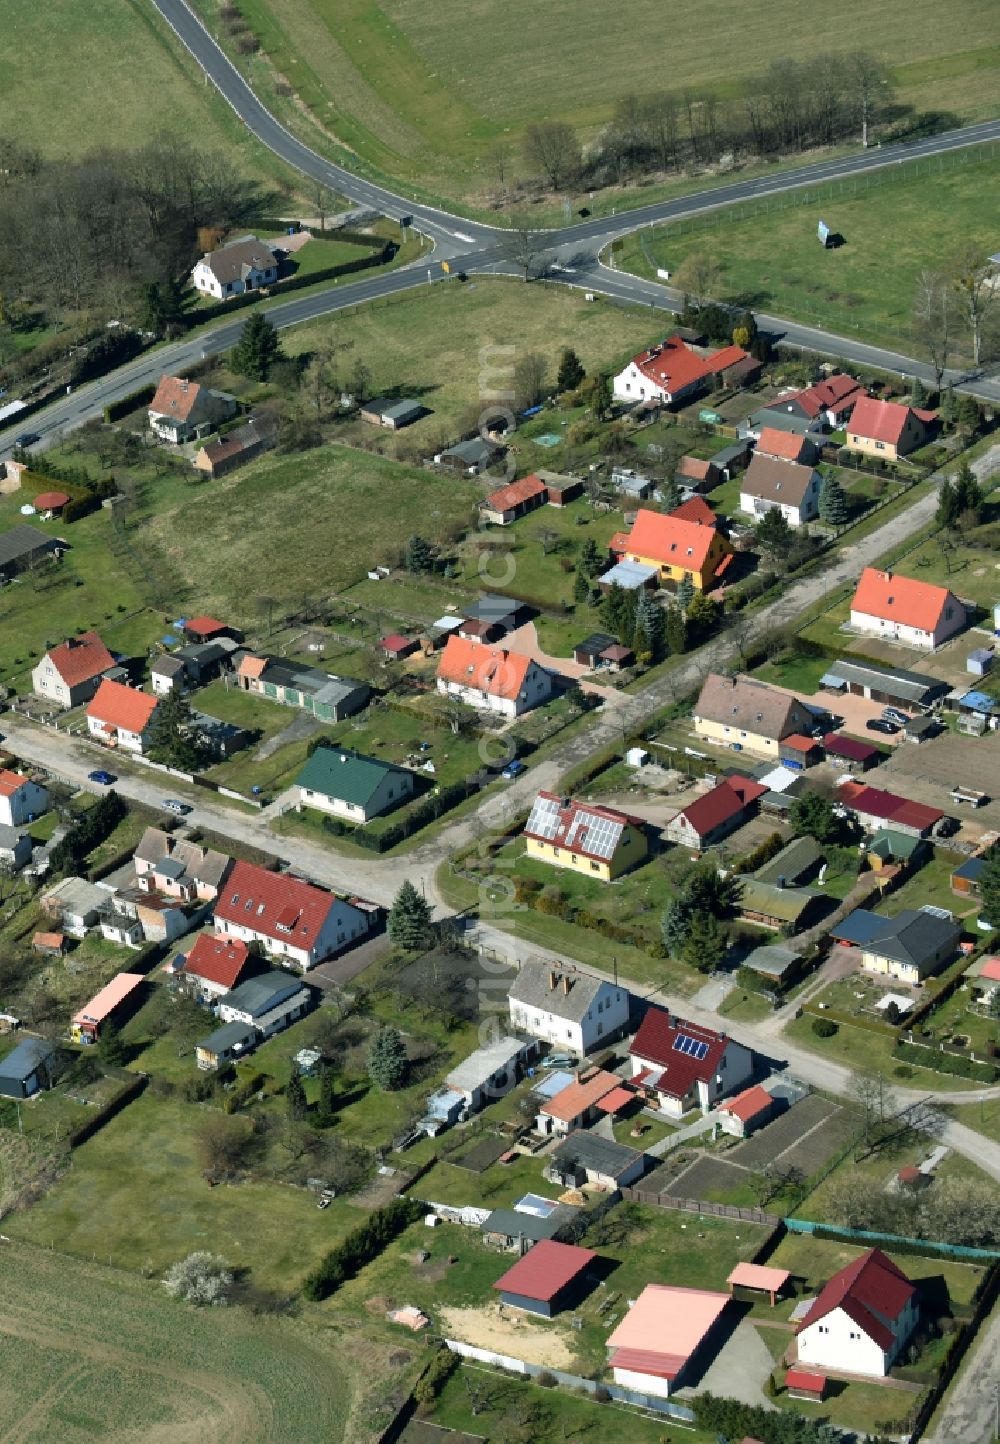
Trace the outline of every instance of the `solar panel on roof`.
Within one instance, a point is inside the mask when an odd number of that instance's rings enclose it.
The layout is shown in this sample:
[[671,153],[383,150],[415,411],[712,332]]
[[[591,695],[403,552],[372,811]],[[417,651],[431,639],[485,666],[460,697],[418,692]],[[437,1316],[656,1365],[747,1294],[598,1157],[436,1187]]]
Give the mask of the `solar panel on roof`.
[[558,833],[560,822],[558,804],[554,799],[539,796],[534,803],[527,827],[528,831],[549,840],[553,839]]
[[678,1033],[673,1042],[672,1046],[673,1050],[694,1058],[699,1061],[706,1056],[709,1045],[705,1042],[693,1038],[685,1034]]

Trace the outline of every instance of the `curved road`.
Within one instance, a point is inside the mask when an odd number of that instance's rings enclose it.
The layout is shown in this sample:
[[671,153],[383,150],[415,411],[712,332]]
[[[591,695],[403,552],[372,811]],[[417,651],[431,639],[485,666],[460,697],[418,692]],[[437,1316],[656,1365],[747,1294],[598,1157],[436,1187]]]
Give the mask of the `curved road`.
[[[293,169],[393,218],[411,215],[415,226],[433,242],[434,255],[401,268],[276,304],[267,313],[279,329],[446,278],[438,262],[448,260],[454,273],[512,274],[518,271],[506,254],[507,234],[503,228],[469,220],[400,195],[325,159],[291,134],[263,105],[184,0],[151,1],[229,105],[257,138]],[[609,217],[593,218],[563,229],[537,231],[537,266],[549,278],[633,304],[671,312],[678,310],[678,297],[658,283],[606,268],[598,257],[613,239],[641,227],[695,215],[772,194],[1000,139],[999,119],[907,144],[871,149],[855,155],[812,163],[753,180],[744,180]],[[100,415],[104,406],[157,379],[165,371],[181,370],[206,357],[232,348],[246,319],[242,313],[194,336],[163,345],[61,399],[30,418],[25,426],[40,436],[42,445]],[[837,355],[848,363],[898,372],[933,383],[933,369],[911,357],[759,313],[759,323],[791,346]],[[1000,381],[951,371],[947,379],[985,400],[1000,404]],[[18,428],[11,426],[0,438],[0,461],[11,454]]]

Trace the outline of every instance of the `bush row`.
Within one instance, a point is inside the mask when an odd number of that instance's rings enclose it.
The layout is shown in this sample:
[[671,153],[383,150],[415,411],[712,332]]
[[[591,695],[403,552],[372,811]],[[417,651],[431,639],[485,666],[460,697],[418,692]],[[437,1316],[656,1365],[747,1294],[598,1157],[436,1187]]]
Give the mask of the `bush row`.
[[967,1057],[917,1045],[899,1042],[894,1051],[894,1057],[913,1064],[951,1075],[964,1077],[983,1084],[994,1084],[1000,1075],[994,1065],[975,1061]]
[[67,1141],[70,1148],[74,1149],[84,1143],[108,1121],[115,1116],[145,1088],[149,1080],[146,1076],[140,1075],[124,1085],[106,1103],[70,1134]]
[[475,776],[439,789],[436,794],[415,805],[405,817],[380,832],[375,833],[333,817],[323,817],[322,829],[333,836],[346,837],[359,846],[378,853],[386,852],[417,832],[455,806],[481,789],[482,781]]
[[156,392],[156,385],[148,384],[105,406],[103,416],[105,423],[112,423],[134,410],[151,402]]
[[657,959],[669,957],[667,947],[658,939],[651,940],[646,932],[629,925],[616,923],[609,919],[578,908],[568,901],[559,890],[550,885],[543,892],[542,884],[532,879],[516,877],[514,881],[516,902],[547,916],[554,916],[566,922],[596,933],[612,941],[633,946]]
[[257,1093],[263,1089],[267,1081],[267,1075],[258,1072],[254,1072],[241,1081],[225,1095],[224,1110],[227,1114],[236,1113]]
[[303,1280],[302,1292],[309,1301],[318,1302],[329,1296],[362,1267],[380,1254],[384,1248],[409,1226],[425,1214],[425,1206],[415,1199],[400,1197],[372,1213],[366,1222],[346,1236]]
[[110,790],[72,826],[50,854],[50,863],[54,873],[72,872],[77,870],[85,857],[106,839],[127,814],[127,805],[117,792]]
[[[271,296],[283,296],[287,293],[346,275],[385,264],[394,257],[398,248],[394,243],[388,242],[380,249],[358,259],[323,268],[306,275],[296,275],[283,280],[272,289]],[[230,314],[234,311],[259,304],[261,297],[258,291],[242,294],[206,307],[200,307],[185,314],[183,320],[189,329],[200,326],[206,322]]]

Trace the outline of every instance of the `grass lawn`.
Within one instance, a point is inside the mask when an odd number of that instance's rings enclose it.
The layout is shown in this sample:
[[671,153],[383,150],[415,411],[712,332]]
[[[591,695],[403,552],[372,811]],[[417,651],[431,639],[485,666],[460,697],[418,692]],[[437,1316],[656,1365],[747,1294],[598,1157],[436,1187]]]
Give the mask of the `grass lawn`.
[[[812,1030],[813,1015],[805,1014],[800,1018],[791,1020],[783,1031],[792,1040],[830,1058],[844,1066],[868,1072],[884,1070],[891,1081],[894,1077],[899,1079],[901,1086],[939,1091],[965,1091],[978,1086],[969,1080],[896,1060],[893,1055],[891,1038],[865,1029],[839,1023],[837,1033],[831,1038],[819,1038]],[[813,1002],[821,1000],[824,995],[820,994]]]
[[950,876],[962,860],[961,855],[936,847],[934,855],[901,886],[887,895],[879,908],[888,916],[895,916],[906,908],[917,909],[926,904],[945,908],[961,919],[978,913],[975,898],[964,899],[956,895],[950,888]]
[[[478,278],[467,285],[436,286],[295,327],[282,338],[289,354],[302,354],[335,335],[339,346],[350,346],[349,363],[363,359],[371,374],[374,395],[398,389],[418,399],[434,413],[394,437],[358,422],[356,432],[369,442],[406,446],[444,436],[453,439],[458,422],[489,407],[508,404],[506,394],[513,390],[513,370],[519,356],[533,352],[547,358],[552,382],[562,349],[573,346],[587,371],[611,369],[640,346],[663,335],[663,325],[647,310],[586,302],[580,293],[560,288]],[[547,452],[534,447],[538,459],[529,462],[559,470],[559,447]],[[558,431],[563,413],[551,412],[527,430]]]
[[[744,223],[730,211],[676,228],[662,227],[628,239],[620,266],[653,275],[658,266],[676,271],[688,256],[708,249],[723,270],[722,297],[746,296],[767,311],[884,342],[887,336],[912,342],[911,319],[915,285],[922,269],[943,264],[954,249],[956,233],[986,247],[993,232],[981,201],[1000,173],[1000,162],[988,151],[962,152],[962,164],[936,162],[883,172],[855,181],[840,182],[750,206]],[[834,250],[821,250],[815,237],[818,216],[846,237],[846,244]],[[955,219],[957,231],[939,224],[944,213]],[[957,342],[964,350],[969,344],[964,334]]]
[[256,1317],[237,1307],[202,1312],[168,1298],[158,1280],[136,1278],[95,1264],[14,1245],[0,1256],[0,1321],[3,1331],[4,1370],[0,1391],[9,1438],[99,1439],[118,1444],[131,1438],[198,1439],[239,1437],[248,1444],[292,1438],[304,1444],[334,1444],[343,1438],[353,1391],[351,1349],[343,1341],[292,1320]]
[[[488,152],[502,138],[516,154],[522,129],[536,119],[566,120],[588,138],[609,120],[615,103],[624,94],[647,94],[661,86],[660,53],[649,41],[662,17],[653,0],[638,0],[627,25],[609,32],[604,10],[593,0],[544,16],[527,0],[499,8],[479,1],[470,12],[455,1],[431,8],[410,0],[384,0],[380,6],[319,0],[305,7],[292,0],[247,0],[241,8],[274,66],[270,73],[254,70],[271,104],[274,76],[292,78],[298,98],[337,141],[386,173],[463,197],[496,186]],[[961,0],[943,37],[932,0],[892,1],[870,48],[894,70],[903,103],[952,111],[960,101],[965,115],[990,114],[998,61],[986,0]],[[706,8],[682,7],[671,23],[671,70],[696,92],[709,86],[723,98],[739,96],[744,79],[765,73],[774,55],[759,27],[728,0],[712,0]],[[845,52],[867,16],[861,0],[848,0],[842,26],[830,16],[811,23],[794,4],[782,4],[773,18],[782,36],[783,54],[791,58]],[[294,114],[292,100],[282,102],[282,117]],[[198,0],[203,14],[214,14],[206,0]],[[904,37],[906,63],[896,66]],[[484,74],[482,55],[492,58]]]
[[12,66],[7,102],[18,119],[18,139],[39,149],[49,158],[76,157],[108,145],[131,150],[164,132],[198,137],[200,149],[226,153],[246,174],[276,176],[280,164],[249,135],[214,89],[205,85],[200,71],[153,8],[139,0],[91,0],[83,7],[70,0],[47,0],[43,6],[28,0],[11,0],[5,7],[5,30],[13,53],[32,57],[32,64]]
[[253,1280],[264,1288],[295,1289],[304,1273],[353,1223],[347,1204],[318,1213],[313,1197],[302,1189],[265,1181],[209,1187],[196,1160],[194,1132],[201,1112],[199,1106],[157,1097],[146,1091],[74,1154],[72,1169],[30,1211],[5,1218],[5,1229],[11,1236],[82,1257],[96,1256],[124,1269],[160,1271],[195,1247],[224,1255],[229,1263],[250,1269]]
[[[246,625],[260,617],[269,597],[279,608],[340,590],[363,577],[368,567],[400,552],[408,536],[419,530],[433,538],[450,526],[464,526],[470,518],[478,491],[468,482],[404,469],[377,457],[327,445],[302,455],[269,455],[207,487],[163,503],[128,533],[135,547],[176,576],[175,603],[188,602]],[[263,546],[268,564],[262,572]]]

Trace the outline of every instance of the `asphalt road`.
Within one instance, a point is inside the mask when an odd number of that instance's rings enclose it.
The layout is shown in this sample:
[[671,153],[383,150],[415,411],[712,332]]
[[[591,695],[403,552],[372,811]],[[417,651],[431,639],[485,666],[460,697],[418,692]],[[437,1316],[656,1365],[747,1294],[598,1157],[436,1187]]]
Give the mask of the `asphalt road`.
[[[433,242],[433,258],[275,305],[268,312],[275,325],[283,328],[430,283],[460,284],[456,273],[512,273],[504,228],[467,220],[387,189],[323,158],[290,133],[262,104],[184,0],[151,0],[216,88],[256,137],[292,168],[331,187],[360,205],[373,206],[391,218],[412,215],[415,226]],[[744,180],[608,217],[589,219],[567,228],[538,231],[536,266],[545,277],[626,302],[672,312],[679,300],[667,287],[604,267],[598,258],[610,241],[637,228],[691,216],[760,197],[1000,139],[1000,120],[975,125],[907,144],[872,148],[854,155],[812,163],[753,180]],[[23,423],[9,427],[0,439],[0,461],[12,453],[15,437],[23,428],[40,435],[42,447],[101,414],[103,407],[167,373],[232,348],[246,318],[244,312],[193,337],[166,344],[56,402]],[[792,346],[834,354],[848,363],[881,368],[933,382],[932,368],[912,358],[760,312],[757,323]],[[988,377],[949,372],[947,379],[987,401],[1000,402],[1000,383]],[[442,259],[452,265],[451,280],[441,270]]]

